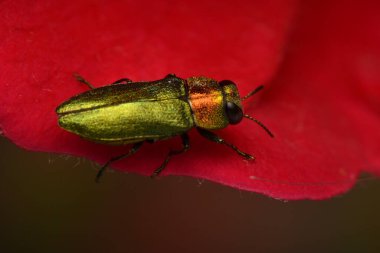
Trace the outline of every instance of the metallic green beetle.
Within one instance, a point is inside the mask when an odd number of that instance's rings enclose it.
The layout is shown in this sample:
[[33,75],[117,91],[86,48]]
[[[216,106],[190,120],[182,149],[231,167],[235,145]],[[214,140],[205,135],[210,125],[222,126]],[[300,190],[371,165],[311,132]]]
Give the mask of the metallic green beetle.
[[208,130],[223,129],[229,124],[237,124],[245,117],[258,123],[272,138],[273,135],[263,124],[251,116],[244,114],[241,102],[261,90],[264,86],[260,86],[241,99],[236,86],[232,81],[226,80],[218,82],[210,78],[204,77],[193,77],[186,79],[179,78],[172,74],[168,74],[164,79],[148,82],[133,82],[128,78],[121,79],[107,86],[95,88],[79,75],[75,75],[77,80],[89,86],[90,90],[71,98],[60,105],[56,110],[59,118],[58,123],[64,129],[86,139],[101,143],[118,145],[129,144],[134,144],[128,153],[112,158],[99,170],[96,178],[97,182],[106,168],[113,162],[132,155],[137,152],[145,141],[150,142],[166,139],[176,136],[181,136],[183,147],[179,150],[171,150],[162,164],[153,172],[152,177],[159,175],[173,156],[183,153],[189,149],[189,139],[187,133],[194,126],[202,136],[214,142],[226,145],[234,150],[246,159],[255,159],[252,155],[243,152]]

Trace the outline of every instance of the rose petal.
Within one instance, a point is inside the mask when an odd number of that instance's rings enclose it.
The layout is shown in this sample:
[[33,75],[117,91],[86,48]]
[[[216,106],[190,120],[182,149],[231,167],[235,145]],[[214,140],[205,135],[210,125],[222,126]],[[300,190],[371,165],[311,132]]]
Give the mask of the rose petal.
[[[275,133],[276,139],[270,139],[262,129],[248,120],[217,133],[244,151],[256,154],[256,162],[246,162],[227,147],[211,143],[191,131],[191,150],[180,157],[173,158],[164,173],[205,178],[242,189],[259,192],[278,198],[291,199],[311,198],[316,199],[325,198],[346,191],[353,185],[360,170],[378,173],[380,168],[379,115],[380,108],[379,67],[380,20],[376,12],[380,4],[369,1],[361,2],[347,1],[343,4],[336,2],[307,1],[300,4],[294,1],[221,1],[110,1],[80,1],[69,5],[62,1],[2,1],[0,5],[1,28],[0,64],[2,68],[0,79],[1,94],[0,125],[5,135],[19,145],[32,150],[66,153],[86,157],[103,163],[113,156],[125,152],[128,147],[112,147],[92,143],[58,128],[55,107],[72,96],[86,90],[84,85],[78,84],[72,76],[72,72],[78,72],[98,87],[124,77],[134,80],[156,80],[171,72],[183,77],[203,75],[219,79],[230,79],[237,82],[242,95],[263,83],[267,83],[265,92],[246,102],[246,111],[265,123]],[[178,140],[169,140],[146,146],[135,156],[113,164],[119,169],[148,175],[161,164],[169,149],[179,147]]]

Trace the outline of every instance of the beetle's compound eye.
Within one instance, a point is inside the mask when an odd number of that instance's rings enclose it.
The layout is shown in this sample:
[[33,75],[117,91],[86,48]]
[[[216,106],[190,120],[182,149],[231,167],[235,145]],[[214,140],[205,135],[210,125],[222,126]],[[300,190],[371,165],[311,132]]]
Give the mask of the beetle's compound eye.
[[219,82],[219,86],[222,87],[228,85],[235,85],[235,86],[237,85],[233,82],[229,80],[223,80]]
[[237,124],[241,121],[243,117],[243,113],[241,108],[234,103],[232,102],[226,102],[225,108],[226,114],[230,124]]

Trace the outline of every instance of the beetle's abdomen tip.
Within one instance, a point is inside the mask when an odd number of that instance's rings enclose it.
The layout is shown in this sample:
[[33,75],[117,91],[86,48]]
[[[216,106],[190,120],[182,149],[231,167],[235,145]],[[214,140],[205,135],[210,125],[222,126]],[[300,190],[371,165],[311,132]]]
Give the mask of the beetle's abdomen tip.
[[58,116],[62,116],[60,114],[64,113],[63,112],[62,106],[60,105],[57,107],[56,107],[55,111]]
[[67,103],[67,101],[60,104],[60,105],[56,107],[56,110],[55,110],[59,117],[60,116],[61,116],[66,113],[70,112],[70,103]]

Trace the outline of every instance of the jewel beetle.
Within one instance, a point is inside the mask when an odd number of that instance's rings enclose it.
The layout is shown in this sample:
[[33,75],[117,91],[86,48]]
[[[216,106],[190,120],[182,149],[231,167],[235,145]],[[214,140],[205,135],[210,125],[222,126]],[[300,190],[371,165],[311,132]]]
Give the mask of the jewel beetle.
[[189,139],[187,133],[194,126],[202,136],[211,141],[225,145],[247,160],[255,159],[252,155],[245,153],[232,144],[226,141],[209,130],[223,129],[230,124],[238,124],[244,117],[258,123],[272,138],[273,135],[261,122],[243,112],[242,102],[264,87],[260,86],[241,98],[235,83],[229,80],[218,81],[205,77],[192,77],[183,79],[171,74],[160,80],[145,82],[134,82],[126,77],[106,86],[96,88],[82,77],[76,74],[76,79],[88,86],[90,90],[75,96],[64,102],[57,107],[58,123],[62,128],[89,140],[101,143],[117,145],[134,144],[127,153],[112,158],[102,166],[96,177],[97,182],[105,170],[113,162],[131,156],[139,150],[144,142],[153,142],[170,138],[176,136],[180,136],[182,140],[182,148],[170,151],[161,165],[153,171],[152,177],[159,175],[173,156],[186,152],[190,146]]

